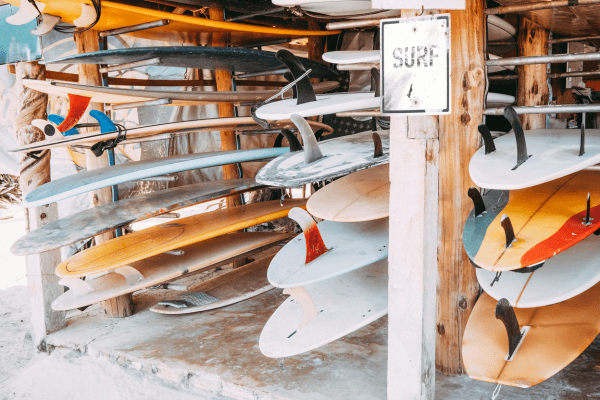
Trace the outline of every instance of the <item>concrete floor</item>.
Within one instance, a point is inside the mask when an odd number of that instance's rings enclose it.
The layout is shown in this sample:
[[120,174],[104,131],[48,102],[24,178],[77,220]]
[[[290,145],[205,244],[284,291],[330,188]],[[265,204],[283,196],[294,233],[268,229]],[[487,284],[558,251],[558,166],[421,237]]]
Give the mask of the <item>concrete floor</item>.
[[[196,314],[178,316],[160,315],[147,310],[166,295],[166,291],[145,291],[135,295],[136,315],[122,319],[106,319],[98,305],[70,317],[67,328],[48,336],[48,344],[75,349],[94,357],[104,357],[127,368],[132,368],[173,388],[208,399],[307,399],[314,400],[337,399],[386,399],[387,317],[382,319],[341,339],[306,354],[279,360],[267,358],[258,350],[258,339],[263,326],[277,307],[287,296],[277,289],[255,298],[222,309]],[[600,340],[597,339],[575,362],[554,377],[532,388],[526,389],[503,387],[497,399],[600,399]],[[436,399],[491,399],[495,385],[472,380],[466,376],[450,377],[436,374]]]

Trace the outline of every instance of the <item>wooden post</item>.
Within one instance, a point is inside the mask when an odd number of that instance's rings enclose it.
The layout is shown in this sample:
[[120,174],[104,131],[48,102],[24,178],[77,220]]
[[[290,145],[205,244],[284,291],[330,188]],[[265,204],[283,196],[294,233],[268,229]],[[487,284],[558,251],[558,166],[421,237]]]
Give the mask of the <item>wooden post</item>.
[[[233,89],[230,71],[220,70],[215,70],[215,77],[217,91],[232,91]],[[221,141],[221,148],[223,151],[236,150],[237,147],[235,135],[235,131],[221,131],[220,135]],[[234,117],[234,106],[230,103],[218,103],[219,117],[223,118],[228,117]],[[238,178],[237,166],[233,164],[222,166],[223,170],[223,179],[234,179]],[[228,44],[227,33],[213,33],[212,45],[223,47]],[[215,8],[209,8],[209,15],[210,19],[224,21],[224,13],[223,9]],[[227,203],[227,207],[232,207],[240,204],[239,196],[231,196],[226,199]]]
[[[133,314],[133,306],[131,294],[120,296],[101,302],[106,316],[113,318],[125,317]],[[78,53],[87,53],[99,50],[99,36],[97,31],[93,30],[88,30],[83,32],[74,34],[74,39],[77,46]],[[88,64],[79,64],[79,83],[89,85],[102,86],[102,79],[98,65]],[[90,150],[86,150],[86,157],[87,169],[90,170],[109,166],[107,153],[106,152],[100,157],[96,157]],[[112,202],[112,189],[109,187],[91,192],[92,199],[92,203],[94,207]],[[97,122],[92,118],[88,116],[89,110],[96,109],[103,111],[103,105],[98,103],[91,103],[81,121],[84,122]],[[96,246],[113,238],[114,238],[114,232],[110,231],[95,237]],[[87,128],[80,131],[85,132]]]
[[[549,100],[549,92],[547,84],[547,73],[546,64],[517,66],[518,77],[517,106],[526,106],[547,105]],[[519,56],[536,56],[548,54],[548,30],[523,16],[519,16],[519,24],[517,44]],[[524,130],[539,129],[545,129],[546,125],[546,114],[532,114],[530,115],[521,115],[520,118]]]
[[[312,36],[308,38],[308,59],[325,64],[327,64],[322,60],[322,56],[324,51],[324,38],[321,36]],[[308,23],[308,29],[317,31],[323,29],[317,20],[310,19]]]
[[479,287],[474,268],[470,263],[463,247],[462,236],[465,220],[473,205],[467,194],[468,188],[474,186],[469,175],[468,168],[471,157],[480,146],[480,139],[477,127],[483,117],[483,103],[485,79],[484,74],[483,43],[484,21],[482,0],[467,0],[465,11],[451,11],[451,114],[440,116],[439,146],[440,150],[439,161],[439,244],[438,263],[437,318],[436,369],[445,374],[452,375],[464,373],[461,356],[462,338],[467,321],[478,296]]
[[[26,266],[32,317],[32,334],[34,346],[40,351],[45,351],[45,336],[66,326],[65,313],[52,310],[51,303],[63,293],[63,287],[57,284],[59,279],[55,273],[55,268],[61,261],[60,248],[26,257]],[[44,134],[38,129],[32,126],[31,122],[35,119],[45,119],[48,100],[47,95],[22,86],[22,79],[45,80],[46,67],[35,62],[18,63],[16,68],[17,82],[16,88],[18,98],[17,113],[14,123],[17,145],[22,146],[45,139]],[[32,190],[50,181],[50,150],[44,150],[35,158],[25,154],[20,164],[20,186],[24,197]],[[26,211],[28,232],[58,219],[56,202],[45,206],[32,208]]]

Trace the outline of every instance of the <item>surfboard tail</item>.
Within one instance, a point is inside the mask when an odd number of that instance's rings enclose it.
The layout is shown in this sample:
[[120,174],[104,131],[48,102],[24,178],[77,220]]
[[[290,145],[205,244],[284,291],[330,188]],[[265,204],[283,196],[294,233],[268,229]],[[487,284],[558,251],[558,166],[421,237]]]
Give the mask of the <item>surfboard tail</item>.
[[306,244],[306,253],[305,264],[308,264],[328,251],[325,245],[317,225],[308,212],[300,208],[294,208],[289,212],[288,216],[299,224],[304,233]]

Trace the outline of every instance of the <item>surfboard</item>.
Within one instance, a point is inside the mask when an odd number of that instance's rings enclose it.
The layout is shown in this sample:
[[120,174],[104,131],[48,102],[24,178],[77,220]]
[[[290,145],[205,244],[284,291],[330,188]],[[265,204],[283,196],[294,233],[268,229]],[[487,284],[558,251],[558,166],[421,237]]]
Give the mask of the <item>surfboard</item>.
[[[276,0],[272,3],[280,6],[289,7],[299,6],[312,17],[319,18],[325,17],[336,18],[348,17],[349,18],[355,17],[364,18],[379,18],[399,16],[396,10],[390,10],[373,8],[370,0],[299,0]],[[322,14],[320,15],[314,15],[313,13]]]
[[[126,134],[127,140],[133,140],[168,133],[186,132],[192,130],[195,132],[209,132],[222,129],[263,129],[250,117],[235,117],[231,118],[219,118],[195,120],[127,128]],[[42,141],[33,143],[25,146],[9,150],[9,152],[30,152],[70,145],[71,146],[91,145],[99,141],[114,139],[118,136],[118,132],[103,133],[102,131],[94,131],[73,136],[65,137],[57,135]],[[333,132],[333,130],[330,126],[314,121],[307,121],[314,129],[325,129],[325,134]],[[283,120],[271,125],[273,129],[294,127],[290,120]]]
[[501,107],[509,105],[514,104],[516,100],[514,96],[503,94],[491,92],[487,94],[487,107]]
[[68,278],[77,278],[115,269],[152,256],[226,234],[262,223],[285,217],[293,207],[305,207],[306,199],[293,200],[260,202],[200,214],[159,225],[116,238],[78,253],[58,265],[55,272],[59,277]]
[[389,163],[359,171],[338,179],[315,192],[307,201],[307,211],[314,216],[325,220],[339,222],[359,222],[389,217],[389,192],[390,188],[389,173]]
[[98,235],[107,231],[162,214],[207,201],[216,198],[235,195],[251,190],[256,190],[265,186],[255,182],[254,178],[245,178],[217,181],[203,182],[190,185],[176,187],[105,204],[76,213],[52,222],[28,233],[16,241],[11,247],[11,252],[16,255],[27,255],[40,253],[71,244],[84,239]]
[[338,276],[363,267],[387,257],[389,245],[389,222],[388,218],[371,221],[347,223],[326,221],[316,224],[312,218],[307,212],[300,209],[290,211],[289,217],[299,223],[303,232],[287,244],[274,258],[269,268],[267,276],[270,283],[277,287],[290,288],[312,284]]
[[380,50],[360,50],[358,51],[336,51],[326,52],[322,55],[322,59],[327,62],[335,64],[344,64],[365,63],[380,62]]
[[600,283],[581,294],[561,303],[543,307],[527,308],[515,308],[514,312],[516,316],[518,328],[530,327],[513,356],[512,361],[505,361],[509,348],[508,335],[502,321],[495,317],[496,301],[486,293],[482,293],[474,307],[466,326],[462,343],[462,355],[466,372],[471,378],[488,382],[524,388],[531,387],[549,378],[564,368],[579,356],[600,332]]
[[189,170],[191,169],[211,167],[241,162],[256,161],[267,159],[289,152],[289,148],[272,148],[268,149],[236,150],[207,153],[189,154],[128,163],[80,172],[76,175],[58,179],[42,185],[28,193],[22,203],[27,207],[35,207],[51,203],[83,193],[110,186],[139,179]]
[[303,118],[293,115],[291,117],[301,133],[304,144],[304,149],[290,152],[271,161],[258,172],[256,178],[257,182],[269,185],[292,188],[319,181],[336,178],[366,168],[382,164],[389,163],[389,131],[365,132],[324,141],[317,144],[311,129]]
[[516,36],[517,32],[515,27],[503,19],[497,16],[493,15],[487,15],[488,35],[488,41],[491,42],[501,41],[516,40]]
[[151,311],[163,314],[178,315],[205,311],[228,306],[248,299],[274,289],[269,283],[266,277],[266,271],[273,256],[269,256],[220,275],[192,288],[190,292],[183,293],[170,299],[161,302],[149,309]]
[[[500,72],[509,70],[514,71],[515,67],[516,66],[488,66],[487,68],[488,74]],[[491,60],[495,60],[503,58],[501,57],[493,54],[489,54],[489,59]]]
[[571,174],[593,165],[600,163],[600,129],[585,129],[584,154],[580,155],[581,151],[581,131],[574,129],[541,129],[524,131],[524,139],[526,146],[526,155],[530,157],[516,168],[518,156],[517,142],[514,131],[493,140],[494,151],[486,150],[485,146],[479,149],[472,157],[469,166],[469,171],[471,178],[476,185],[486,188],[504,190],[521,189],[542,184]]
[[[226,47],[198,46],[165,46],[163,47],[139,47],[114,49],[71,55],[49,60],[43,61],[44,64],[122,64],[160,58],[160,66],[217,70],[227,70],[237,72],[263,72],[285,68],[285,64],[278,60],[273,52],[250,49]],[[299,57],[298,59],[306,69],[312,70],[309,76],[313,78],[337,80],[339,73],[318,62]]]
[[539,269],[526,273],[509,271],[503,272],[498,281],[495,280],[496,273],[482,269],[477,269],[476,274],[482,288],[497,301],[505,297],[512,306],[522,308],[541,307],[565,301],[582,293],[590,288],[600,281],[600,261],[598,254],[600,239],[597,235],[591,235],[580,243],[549,259]]
[[273,358],[283,358],[307,352],[329,343],[369,324],[387,314],[388,306],[388,285],[387,258],[373,264],[331,279],[302,287],[284,290],[284,294],[292,294],[281,305],[269,319],[262,331],[259,340],[259,348],[265,356]]
[[[600,176],[597,171],[581,171],[571,175],[527,189],[508,191],[491,190],[482,197],[475,188],[469,190],[469,194],[477,206],[470,213],[465,223],[463,234],[463,245],[468,256],[477,266],[492,271],[507,271],[537,265],[577,244],[600,228],[600,187],[595,183]],[[587,199],[590,193],[589,218],[585,218],[588,211]]]
[[[196,43],[202,45],[211,45],[213,33],[225,33],[232,46],[240,46],[250,44],[254,42],[284,38],[319,36],[339,34],[339,31],[289,29],[277,28],[261,25],[257,25],[211,20],[204,17],[195,17],[175,14],[159,10],[163,5],[150,5],[146,8],[103,0],[101,4],[101,18],[93,28],[100,31],[109,30],[162,20],[169,20],[170,24],[162,26],[130,33],[130,35],[146,39],[179,43]],[[44,14],[59,16],[63,22],[72,23],[82,16],[82,6],[80,0],[40,0],[46,4]],[[6,2],[16,6],[20,6],[20,0],[10,0]]]
[[[63,279],[58,283],[71,289],[57,298],[51,305],[54,310],[68,310],[82,307],[169,281],[190,273],[219,267],[233,261],[256,253],[287,239],[289,235],[277,233],[252,232],[252,233],[237,232],[217,237],[183,247],[183,255],[160,254],[131,263],[129,267],[135,271],[117,269],[95,278],[89,277],[84,281],[78,278]],[[252,270],[253,266],[248,263],[245,270]]]

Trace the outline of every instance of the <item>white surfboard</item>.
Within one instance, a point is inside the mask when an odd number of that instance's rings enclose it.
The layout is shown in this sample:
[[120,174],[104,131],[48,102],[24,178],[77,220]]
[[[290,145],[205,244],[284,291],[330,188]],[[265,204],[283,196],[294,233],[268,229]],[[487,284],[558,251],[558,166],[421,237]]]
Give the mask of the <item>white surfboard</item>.
[[384,11],[379,9],[373,9],[372,7],[371,0],[273,0],[273,4],[285,7],[290,7],[299,6],[306,11],[333,16],[349,16]]
[[386,314],[388,309],[388,278],[386,258],[371,265],[325,281],[305,286],[304,288],[286,289],[284,293],[292,293],[269,319],[262,331],[259,341],[259,348],[265,356],[273,358],[287,357],[307,352],[331,342],[373,322]]
[[305,117],[333,114],[340,112],[349,111],[378,108],[380,107],[380,97],[375,97],[374,92],[354,92],[350,93],[334,93],[330,94],[316,95],[317,101],[302,104],[298,105],[296,99],[289,99],[272,102],[262,106],[256,110],[256,114],[259,118],[270,121],[285,119],[289,119],[292,114],[296,114]]
[[514,96],[503,94],[491,92],[487,96],[487,107],[491,108],[492,107],[503,107],[509,105],[514,104],[516,100]]
[[378,157],[374,156],[373,132],[369,131],[320,142],[318,146],[324,158],[306,164],[303,150],[286,154],[273,160],[260,170],[256,177],[256,181],[263,184],[291,188],[314,182],[335,178],[359,170],[389,162],[389,131],[376,131],[381,139],[383,154]]
[[517,33],[516,28],[509,23],[503,19],[494,15],[487,15],[488,21],[488,42],[502,41],[506,41],[511,39],[515,39]]
[[364,50],[362,51],[335,51],[327,52],[322,55],[322,59],[327,62],[337,64],[346,64],[363,63],[380,62],[380,50]]
[[494,272],[478,268],[476,272],[479,283],[486,292],[496,300],[506,298],[513,307],[528,308],[545,306],[561,302],[574,297],[586,291],[600,281],[600,236],[591,235],[580,243],[557,255],[545,261],[542,267],[530,273],[522,273],[510,271],[503,272],[498,281],[490,286],[496,275]]
[[[343,222],[321,221],[317,226],[325,245],[328,250],[307,264],[307,242],[306,238],[308,229],[302,226],[304,232],[292,240],[275,256],[268,270],[267,277],[270,283],[276,287],[289,288],[311,284],[332,278],[363,267],[387,257],[389,245],[389,217],[370,221],[349,223]],[[295,219],[292,212],[289,217]]]
[[585,153],[579,157],[580,147],[580,129],[569,129],[547,130],[525,130],[525,136],[527,152],[530,157],[516,169],[517,159],[517,147],[514,133],[509,133],[493,140],[496,150],[486,155],[484,146],[474,154],[470,162],[469,171],[471,178],[476,185],[484,188],[506,190],[521,189],[541,184],[576,172],[596,164],[600,163],[600,130],[594,129],[585,129]]
[[[515,70],[515,66],[490,66],[487,68],[488,74],[500,72],[508,70],[512,70],[513,71]],[[503,58],[501,57],[493,54],[489,54],[489,59],[491,60],[495,60]]]

